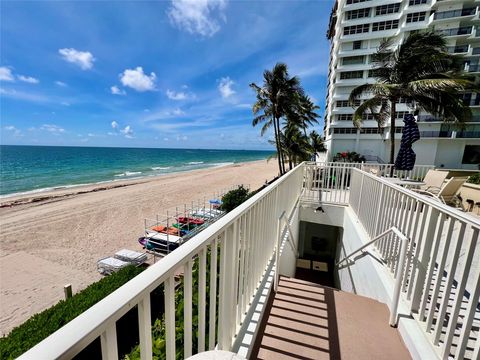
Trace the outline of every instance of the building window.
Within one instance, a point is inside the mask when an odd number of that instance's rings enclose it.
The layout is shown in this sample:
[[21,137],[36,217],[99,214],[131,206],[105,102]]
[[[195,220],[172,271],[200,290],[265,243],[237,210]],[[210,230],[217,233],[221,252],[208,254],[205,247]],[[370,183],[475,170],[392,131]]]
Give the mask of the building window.
[[400,97],[397,101],[397,103],[401,104],[404,103],[412,103],[413,101],[412,99],[404,97]]
[[364,128],[360,129],[360,134],[380,134],[381,132],[381,130],[377,127],[373,128]]
[[409,114],[411,112],[407,111],[400,111],[396,112],[396,119],[404,119],[405,115]]
[[426,12],[416,12],[418,13],[413,13],[407,14],[406,22],[408,23],[424,21],[426,17]]
[[357,132],[357,128],[334,128],[333,131],[334,134],[356,134]]
[[379,73],[378,69],[370,69],[368,72],[368,77],[371,78],[378,77],[378,73]]
[[345,65],[353,65],[364,64],[365,57],[363,56],[352,56],[350,57],[344,57],[342,60],[342,64]]
[[399,12],[400,3],[394,3],[396,4],[392,4],[384,5],[376,7],[376,16],[390,14]]
[[396,127],[395,129],[395,133],[397,134],[401,134],[403,131],[403,127]]
[[371,120],[375,120],[374,115],[372,114],[363,114],[362,116],[362,120],[364,121]]
[[479,164],[480,162],[480,145],[466,145],[464,151],[463,157],[462,160],[462,164]]
[[352,47],[353,50],[358,50],[362,48],[362,41],[360,40],[358,41],[354,41]]
[[372,25],[372,31],[382,31],[387,30],[394,29],[398,28],[399,24],[399,20],[391,20],[389,21],[385,21],[374,23]]
[[369,1],[371,0],[347,0],[346,3],[347,5],[352,4],[359,3]]
[[[352,107],[352,105],[350,105],[349,100],[339,100],[336,102],[336,106],[337,108],[348,107]],[[357,107],[360,106],[361,102],[361,100],[355,100],[353,106]]]
[[369,17],[370,15],[370,8],[365,8],[361,9],[349,11],[346,12],[346,19],[349,20],[364,18]]
[[341,72],[340,74],[340,78],[341,80],[346,79],[358,79],[363,78],[363,71],[350,71],[348,72]]
[[411,6],[425,4],[427,3],[427,0],[410,0],[409,2],[409,6]]
[[338,116],[338,120],[341,121],[352,121],[353,117],[353,115],[351,114],[339,114]]
[[351,35],[361,33],[365,33],[369,31],[369,24],[364,24],[360,25],[348,26],[344,27],[344,35]]

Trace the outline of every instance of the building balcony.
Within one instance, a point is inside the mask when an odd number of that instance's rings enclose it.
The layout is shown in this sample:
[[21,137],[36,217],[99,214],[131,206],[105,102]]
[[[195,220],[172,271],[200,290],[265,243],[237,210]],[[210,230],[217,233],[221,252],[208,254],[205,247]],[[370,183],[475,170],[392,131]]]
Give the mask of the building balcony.
[[461,26],[463,27],[455,28],[451,29],[437,30],[437,33],[446,37],[468,37],[472,35],[473,33],[473,27],[471,26]]
[[476,73],[480,72],[480,64],[472,64],[474,65],[470,64],[472,65],[468,65],[468,72],[472,73]]
[[463,55],[468,53],[469,51],[469,45],[467,44],[463,45],[449,46],[447,48],[447,52],[451,54],[461,54]]
[[[277,359],[283,357],[323,359],[353,358],[357,359],[400,358],[478,360],[480,348],[480,263],[480,220],[440,202],[402,187],[397,183],[410,179],[427,181],[425,176],[432,166],[416,166],[410,171],[393,170],[391,165],[335,163],[302,163],[211,225],[24,354],[19,359],[72,359],[94,342],[98,345],[97,357],[116,359],[126,356],[118,352],[117,322],[128,313],[136,319],[130,330],[136,337],[142,359],[152,359],[152,343],[157,356],[171,360],[214,349],[234,352],[244,358]],[[166,336],[152,339],[151,292],[159,289],[163,295],[163,314],[157,322]]]
[[436,12],[433,16],[433,21],[446,20],[456,18],[472,17],[473,18],[477,13],[477,8],[475,7],[469,7],[471,8],[466,8],[462,9],[446,11]]

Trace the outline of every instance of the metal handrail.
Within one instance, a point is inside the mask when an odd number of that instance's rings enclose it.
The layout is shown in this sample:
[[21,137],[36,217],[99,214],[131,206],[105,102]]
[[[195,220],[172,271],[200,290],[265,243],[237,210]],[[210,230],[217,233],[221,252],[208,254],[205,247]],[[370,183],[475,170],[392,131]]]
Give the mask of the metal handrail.
[[382,238],[390,233],[392,233],[398,237],[401,241],[401,244],[398,262],[397,275],[395,281],[394,292],[392,298],[392,302],[390,312],[389,325],[396,328],[397,322],[397,313],[401,290],[403,274],[405,266],[405,260],[407,252],[407,247],[409,239],[397,228],[394,226],[390,227],[390,228],[378,235],[376,237],[336,263],[336,267],[337,266],[346,260]]
[[399,229],[394,226],[390,227],[390,228],[378,235],[370,241],[359,248],[345,257],[341,260],[337,262],[336,262],[335,266],[337,267],[342,263],[353,256],[369,246],[382,238],[390,233],[394,233],[396,235],[401,239],[406,236],[401,233]]

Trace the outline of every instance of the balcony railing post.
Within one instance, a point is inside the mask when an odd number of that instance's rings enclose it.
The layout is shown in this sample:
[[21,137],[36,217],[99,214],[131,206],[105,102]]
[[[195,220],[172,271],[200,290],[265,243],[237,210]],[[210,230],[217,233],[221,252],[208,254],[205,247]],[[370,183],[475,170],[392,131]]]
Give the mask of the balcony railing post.
[[277,292],[279,279],[279,262],[280,256],[281,236],[281,228],[282,220],[284,213],[285,212],[283,212],[277,221],[277,238],[276,236],[277,241],[275,249],[275,272],[274,289],[275,293]]
[[389,322],[390,326],[395,327],[397,324],[397,315],[398,307],[402,285],[402,282],[405,266],[406,255],[408,242],[408,238],[402,235],[403,236],[399,236],[401,240],[401,246],[398,261],[398,267],[397,276],[395,280],[395,284],[390,313],[390,318]]
[[101,336],[101,342],[102,360],[114,360],[118,359],[118,348],[117,343],[116,324],[114,323],[108,326]]

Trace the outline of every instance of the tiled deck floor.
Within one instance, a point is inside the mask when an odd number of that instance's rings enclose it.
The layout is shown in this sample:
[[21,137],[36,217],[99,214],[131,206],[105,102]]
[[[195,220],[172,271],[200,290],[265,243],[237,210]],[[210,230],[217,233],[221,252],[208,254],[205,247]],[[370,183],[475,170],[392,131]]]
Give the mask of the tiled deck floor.
[[410,355],[402,342],[399,333],[388,325],[389,314],[387,306],[374,300],[293,278],[281,277],[278,289],[265,316],[260,333],[254,350],[250,359],[278,360],[285,359],[310,359],[314,360],[331,359],[353,359],[357,360],[366,359],[386,359],[390,360],[401,359],[410,359]]

